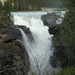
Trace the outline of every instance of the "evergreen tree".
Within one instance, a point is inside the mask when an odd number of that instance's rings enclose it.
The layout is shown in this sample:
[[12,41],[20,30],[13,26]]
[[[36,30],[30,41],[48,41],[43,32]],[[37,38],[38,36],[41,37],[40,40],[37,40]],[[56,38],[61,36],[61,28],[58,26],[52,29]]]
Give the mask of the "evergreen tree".
[[0,13],[2,13],[2,10],[3,6],[1,0],[0,2]]
[[[65,52],[64,50],[65,55],[68,59],[67,64],[68,62],[68,66],[72,66],[75,65],[75,3],[74,5],[75,1],[75,0],[69,0],[66,4],[65,2],[66,5],[64,6],[68,9],[68,13],[67,11],[66,15],[64,19],[63,25],[61,25],[61,28],[59,36],[60,39],[58,40],[61,40],[62,43],[65,47]],[[57,36],[58,38],[58,35]],[[66,61],[66,60],[65,59],[65,61]],[[67,65],[66,64],[66,66],[67,66]]]
[[4,3],[3,10],[5,15],[6,13],[6,15],[10,13],[11,10],[12,12],[12,2],[11,4],[10,0],[8,0],[5,2]]
[[16,11],[18,11],[18,6],[19,8],[18,1],[19,0],[13,0],[13,5],[14,3],[13,8],[13,10]]
[[66,54],[68,58],[69,62],[68,61],[69,65],[74,65],[75,63],[75,3],[74,5],[75,1],[75,0],[69,0],[66,6],[68,10],[67,14],[65,18],[64,26],[66,31],[67,31],[66,35],[66,39],[64,36],[64,38],[66,41],[67,47]]

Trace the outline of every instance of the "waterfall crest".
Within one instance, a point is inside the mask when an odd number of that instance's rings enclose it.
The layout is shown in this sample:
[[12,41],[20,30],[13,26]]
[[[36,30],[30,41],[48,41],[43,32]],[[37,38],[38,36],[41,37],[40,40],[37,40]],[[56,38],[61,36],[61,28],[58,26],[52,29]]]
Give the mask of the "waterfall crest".
[[22,35],[23,41],[22,41],[24,46],[25,46],[26,49],[28,53],[30,60],[30,62],[31,66],[30,64],[31,70],[32,72],[36,72],[37,74],[38,75],[45,75],[45,74],[48,70],[49,72],[53,69],[52,68],[49,62],[50,60],[50,56],[53,55],[53,50],[52,46],[51,37],[54,35],[50,35],[48,32],[48,28],[49,27],[45,26],[44,25],[40,17],[41,17],[41,15],[35,16],[27,16],[23,15],[25,16],[21,15],[23,16],[19,15],[21,16],[17,15],[14,15],[14,24],[17,25],[22,25],[27,27],[31,29],[30,30],[34,39],[33,42],[28,41],[29,39],[28,40],[27,36],[21,28],[20,30]]

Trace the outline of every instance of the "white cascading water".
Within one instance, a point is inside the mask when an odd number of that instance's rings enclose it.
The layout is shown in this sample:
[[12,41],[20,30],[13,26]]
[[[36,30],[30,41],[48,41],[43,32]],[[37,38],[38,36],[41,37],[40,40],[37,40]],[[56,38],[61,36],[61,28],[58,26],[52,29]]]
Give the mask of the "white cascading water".
[[[17,25],[22,25],[23,27],[23,25],[29,28],[30,28],[30,30],[32,34],[34,39],[33,42],[30,42],[28,38],[27,37],[27,36],[21,28],[20,30],[22,34],[23,42],[23,43],[28,53],[30,60],[30,64],[31,70],[29,71],[29,75],[31,75],[31,73],[36,73],[36,75],[46,75],[47,72],[47,74],[51,72],[53,68],[51,66],[49,60],[50,62],[50,56],[53,55],[53,50],[52,46],[51,37],[54,35],[50,35],[48,32],[48,27],[46,26],[44,26],[43,22],[40,17],[41,17],[42,14],[38,14],[36,12],[34,16],[34,14],[28,14],[26,13],[22,15],[21,14],[17,15],[18,14],[14,15],[14,24]],[[43,14],[47,14],[45,13],[47,12],[43,13]],[[37,16],[35,15],[37,14]]]

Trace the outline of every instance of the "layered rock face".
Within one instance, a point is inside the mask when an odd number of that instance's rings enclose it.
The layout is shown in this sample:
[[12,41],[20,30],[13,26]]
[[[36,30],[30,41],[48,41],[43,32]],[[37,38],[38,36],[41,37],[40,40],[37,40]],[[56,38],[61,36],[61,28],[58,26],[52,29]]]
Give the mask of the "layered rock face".
[[[10,22],[5,21],[10,19],[3,17],[1,17],[0,20],[2,20],[0,24],[1,28],[0,29],[0,75],[26,75],[28,72],[30,68],[30,66],[29,57],[27,52],[25,48],[21,42],[17,40],[22,39],[21,33],[19,29],[21,27],[17,26],[19,25],[15,26],[9,21]],[[28,31],[30,31],[29,29]]]

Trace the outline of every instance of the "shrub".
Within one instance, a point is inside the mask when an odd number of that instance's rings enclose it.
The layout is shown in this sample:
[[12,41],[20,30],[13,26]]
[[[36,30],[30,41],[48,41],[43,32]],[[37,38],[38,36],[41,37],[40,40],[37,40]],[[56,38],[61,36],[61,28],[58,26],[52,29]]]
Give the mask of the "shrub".
[[75,75],[75,68],[73,67],[68,67],[66,68],[61,70],[61,71],[57,73],[53,73],[53,75]]

